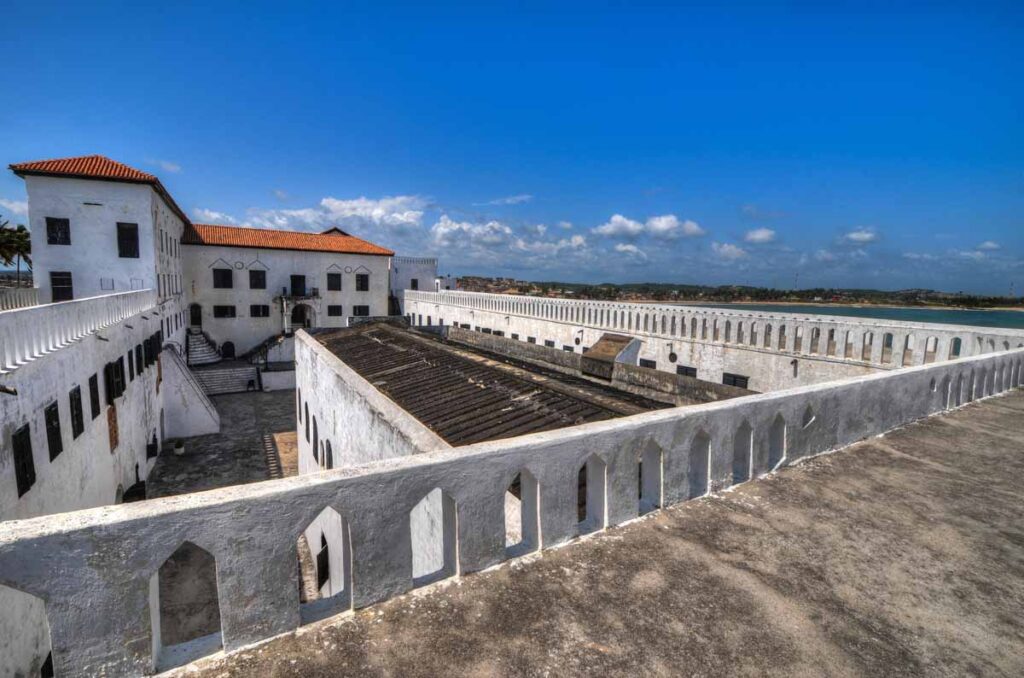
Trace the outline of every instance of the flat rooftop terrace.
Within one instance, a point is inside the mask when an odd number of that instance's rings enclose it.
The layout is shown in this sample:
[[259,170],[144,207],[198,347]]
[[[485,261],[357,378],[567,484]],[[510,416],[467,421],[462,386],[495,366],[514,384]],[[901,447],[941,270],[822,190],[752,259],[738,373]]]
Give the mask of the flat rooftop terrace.
[[450,444],[457,446],[533,433],[671,407],[667,404],[526,363],[503,360],[498,356],[462,345],[453,345],[420,333],[379,322],[341,330],[315,333],[314,338],[379,390]]
[[548,675],[911,676],[1024,676],[1024,490],[1024,392],[1017,390],[784,469],[720,495],[684,503],[642,519],[502,567],[408,594],[376,606],[320,622],[232,655],[205,659],[177,672],[183,676],[321,676]]

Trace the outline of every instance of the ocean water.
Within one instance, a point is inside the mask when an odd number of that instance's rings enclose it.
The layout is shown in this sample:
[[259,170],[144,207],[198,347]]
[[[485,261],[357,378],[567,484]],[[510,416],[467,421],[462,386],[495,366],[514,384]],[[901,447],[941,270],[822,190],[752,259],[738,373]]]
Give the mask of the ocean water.
[[888,320],[964,325],[986,327],[998,327],[1024,329],[1024,311],[916,308],[900,308],[860,306],[794,304],[699,304],[727,308],[769,312],[828,315],[873,318]]

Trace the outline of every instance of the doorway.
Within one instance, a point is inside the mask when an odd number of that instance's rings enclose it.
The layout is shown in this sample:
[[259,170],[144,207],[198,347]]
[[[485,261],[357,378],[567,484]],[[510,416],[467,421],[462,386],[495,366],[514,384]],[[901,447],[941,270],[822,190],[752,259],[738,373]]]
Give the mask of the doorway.
[[202,327],[202,310],[200,304],[190,304],[190,325],[194,327]]

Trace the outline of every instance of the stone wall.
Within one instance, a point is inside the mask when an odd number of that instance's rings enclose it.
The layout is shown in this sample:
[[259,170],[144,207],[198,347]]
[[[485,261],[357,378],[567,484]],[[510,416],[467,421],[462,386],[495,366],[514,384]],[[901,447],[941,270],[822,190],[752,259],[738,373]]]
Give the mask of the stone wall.
[[[593,530],[621,523],[638,516],[637,463],[642,456],[645,475],[655,470],[661,478],[645,479],[644,486],[659,490],[647,499],[660,507],[719,490],[805,458],[839,448],[961,404],[1021,385],[1024,350],[1013,350],[684,408],[676,408],[460,448],[391,458],[361,466],[111,508],[0,523],[0,583],[45,599],[58,675],[139,674],[153,666],[150,578],[181,542],[188,541],[209,551],[216,559],[223,643],[230,650],[293,629],[300,623],[295,544],[299,535],[328,505],[348,520],[352,563],[352,606],[362,607],[405,592],[414,585],[410,512],[424,496],[440,489],[455,512],[456,571],[468,574],[505,560],[505,492],[516,475],[527,471],[538,482],[539,549],[572,540],[582,529],[577,518],[578,470],[587,463],[605,470],[590,496],[602,496],[607,506]],[[306,339],[297,342],[302,390],[324,397],[332,393],[308,374],[336,384],[345,365],[330,364]],[[749,426],[753,431],[748,449],[734,439]],[[38,566],[40,560],[60,560],[60,572]],[[358,389],[337,387],[342,397],[357,398]]]
[[516,333],[522,342],[532,335],[541,346],[546,339],[579,352],[596,342],[605,331],[631,335],[644,342],[638,357],[656,362],[657,369],[672,372],[683,366],[697,368],[697,378],[720,383],[725,373],[749,377],[749,389],[767,392],[969,356],[1024,347],[1024,330],[888,321],[876,319],[738,310],[723,308],[558,299],[451,291],[433,293],[406,291],[404,309],[416,324],[467,324],[475,328],[501,331],[506,338]]

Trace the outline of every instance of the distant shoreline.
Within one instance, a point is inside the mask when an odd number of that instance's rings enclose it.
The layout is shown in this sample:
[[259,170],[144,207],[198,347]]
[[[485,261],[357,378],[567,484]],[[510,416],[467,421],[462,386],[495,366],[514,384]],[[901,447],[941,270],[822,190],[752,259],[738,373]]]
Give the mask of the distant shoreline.
[[865,309],[880,308],[919,310],[954,311],[1003,311],[1024,312],[1024,307],[1016,306],[972,307],[949,305],[951,306],[935,305],[913,305],[862,303],[839,303],[792,301],[704,301],[690,300],[674,301],[652,300],[632,300],[624,303],[639,303],[681,305],[716,306],[809,306],[831,308],[861,308]]

